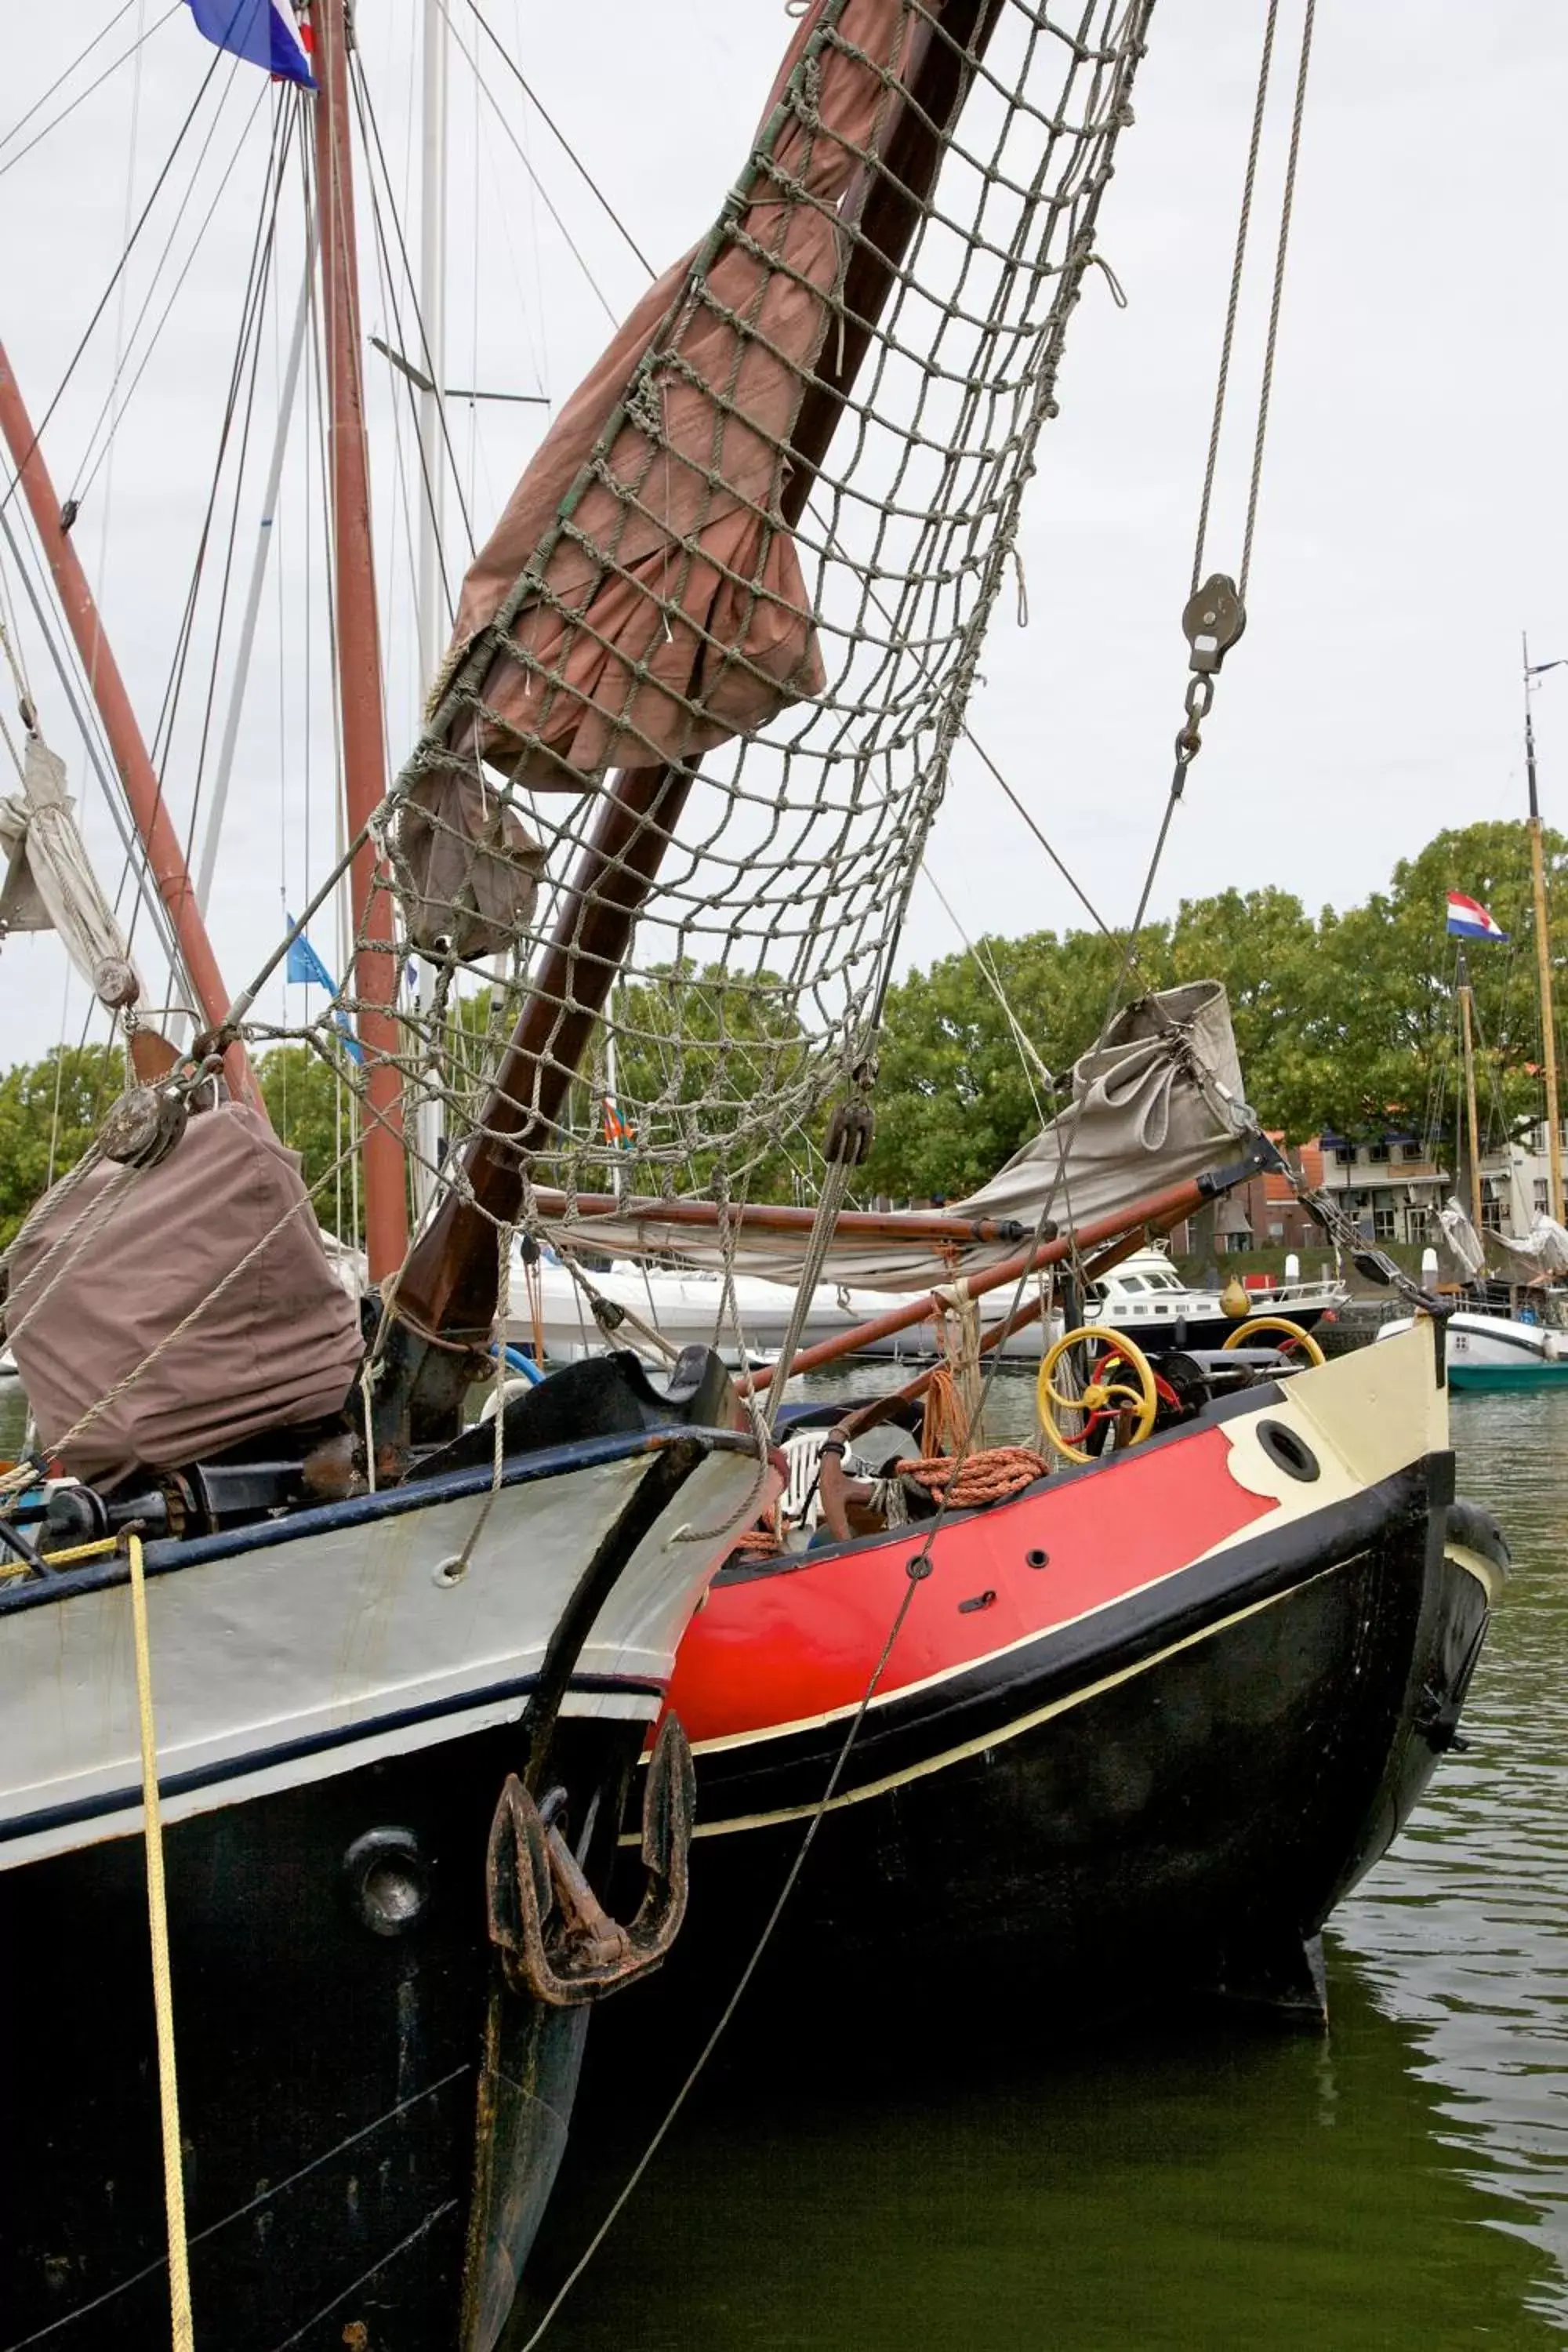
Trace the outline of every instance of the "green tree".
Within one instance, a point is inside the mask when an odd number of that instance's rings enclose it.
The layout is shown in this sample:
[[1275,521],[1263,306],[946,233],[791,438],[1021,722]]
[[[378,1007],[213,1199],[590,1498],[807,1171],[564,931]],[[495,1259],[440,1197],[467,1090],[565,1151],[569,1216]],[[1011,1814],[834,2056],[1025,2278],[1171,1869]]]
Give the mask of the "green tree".
[[1181,905],[1171,936],[1171,969],[1180,982],[1219,978],[1226,986],[1240,1064],[1249,1100],[1268,1125],[1300,1139],[1315,1130],[1330,1074],[1321,998],[1325,977],[1315,924],[1294,895],[1271,887],[1244,894],[1234,889]]
[[[653,1154],[678,1154],[677,1181],[687,1189],[705,1190],[718,1173],[721,1156],[714,1139],[744,1124],[745,1190],[752,1199],[789,1198],[793,1171],[805,1150],[799,1138],[769,1135],[770,1111],[801,1080],[808,1050],[790,985],[767,970],[742,977],[722,965],[679,961],[616,988],[610,1011],[618,1036],[617,1093],[622,1114],[632,1129],[633,1151],[645,1159],[638,1182],[651,1181]],[[605,1055],[602,1042],[585,1057],[583,1093],[574,1103],[572,1123],[578,1133],[595,1131],[601,1110],[592,1096],[604,1078]]]
[[[1464,953],[1475,997],[1482,1112],[1506,1132],[1516,1132],[1541,1116],[1541,1046],[1528,836],[1518,824],[1496,820],[1445,832],[1395,868],[1389,888],[1341,916],[1325,908],[1318,928],[1325,979],[1318,1000],[1319,1045],[1322,1060],[1318,1123],[1335,1131],[1363,1137],[1399,1120],[1420,1131],[1429,1125],[1452,1126],[1458,1077],[1454,982],[1459,944],[1446,936],[1447,893],[1454,888],[1481,899],[1510,936],[1509,944],[1474,943]],[[1549,832],[1545,843],[1555,958],[1568,952],[1568,841]]]
[[[876,1145],[866,1171],[865,1189],[900,1195],[962,1197],[985,1181],[1058,1107],[1022,1053],[1005,1008],[981,965],[987,962],[1015,1018],[1044,1066],[1066,1089],[1072,1062],[1093,1044],[1125,960],[1125,940],[1088,931],[981,941],[978,955],[955,954],[889,989],[879,1053]],[[1133,988],[1165,985],[1171,976],[1168,934],[1152,925],[1138,937]]]
[[0,1247],[7,1246],[43,1192],[74,1165],[88,1146],[105,1111],[126,1088],[125,1058],[120,1046],[58,1046],[38,1062],[16,1067],[0,1077]]
[[279,1139],[301,1156],[301,1171],[321,1223],[346,1242],[360,1243],[354,1213],[357,1192],[352,1165],[337,1166],[355,1130],[355,1101],[351,1089],[316,1052],[303,1045],[276,1045],[258,1058],[257,1071],[268,1115]]

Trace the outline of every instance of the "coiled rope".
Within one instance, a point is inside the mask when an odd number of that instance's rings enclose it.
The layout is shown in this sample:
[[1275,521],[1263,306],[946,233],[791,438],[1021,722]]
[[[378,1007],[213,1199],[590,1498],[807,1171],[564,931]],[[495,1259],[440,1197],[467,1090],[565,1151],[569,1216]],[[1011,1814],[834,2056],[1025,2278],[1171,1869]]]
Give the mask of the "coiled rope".
[[943,1454],[898,1461],[892,1475],[915,1483],[951,1509],[971,1509],[1010,1498],[1049,1473],[1049,1464],[1034,1447],[1007,1445],[976,1451],[957,1458]]

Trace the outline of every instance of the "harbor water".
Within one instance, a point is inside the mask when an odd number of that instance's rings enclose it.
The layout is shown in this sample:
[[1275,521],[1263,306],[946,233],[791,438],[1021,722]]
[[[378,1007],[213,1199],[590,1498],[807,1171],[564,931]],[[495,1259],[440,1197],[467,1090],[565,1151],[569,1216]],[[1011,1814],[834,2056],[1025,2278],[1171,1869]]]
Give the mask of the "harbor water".
[[[778,2001],[720,2053],[548,2336],[557,2352],[635,2343],[641,2352],[1134,2352],[1263,2347],[1330,2352],[1537,2352],[1568,2344],[1568,1394],[1455,1399],[1460,1492],[1498,1510],[1516,1557],[1464,1722],[1468,1748],[1443,1760],[1408,1833],[1338,1914],[1326,1941],[1332,2025],[1321,2040],[1212,2020],[1089,2034],[1069,2011],[1002,2021],[988,2016],[984,1983],[931,1986],[930,2034],[821,2059],[796,2048]],[[594,2231],[658,2118],[626,2081],[595,2078],[591,2043],[588,2095],[542,2271],[552,2285]]]

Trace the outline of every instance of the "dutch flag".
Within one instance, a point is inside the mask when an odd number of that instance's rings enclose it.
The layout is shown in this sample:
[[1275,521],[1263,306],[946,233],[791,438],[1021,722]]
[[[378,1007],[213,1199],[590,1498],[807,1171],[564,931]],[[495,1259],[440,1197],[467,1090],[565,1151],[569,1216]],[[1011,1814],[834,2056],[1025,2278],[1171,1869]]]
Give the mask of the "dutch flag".
[[214,44],[269,70],[274,77],[313,89],[317,87],[310,65],[309,27],[297,19],[291,0],[188,0],[197,28]]
[[1451,890],[1447,895],[1447,933],[1450,935],[1470,940],[1506,942],[1509,937],[1484,906],[1466,894]]

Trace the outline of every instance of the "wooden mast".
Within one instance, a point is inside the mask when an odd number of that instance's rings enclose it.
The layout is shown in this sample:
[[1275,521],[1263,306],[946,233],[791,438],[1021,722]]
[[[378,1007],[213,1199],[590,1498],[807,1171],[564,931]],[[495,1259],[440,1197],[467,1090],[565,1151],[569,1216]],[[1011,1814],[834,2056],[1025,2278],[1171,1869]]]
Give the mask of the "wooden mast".
[[[229,998],[214,954],[177,832],[82,568],[68,533],[61,526],[61,508],[11,365],[0,345],[0,428],[14,462],[124,790],[132,823],[145,852],[153,883],[169,913],[180,954],[200,1015],[199,1026],[216,1030],[225,1019]],[[224,1056],[232,1092],[267,1116],[259,1090],[242,1045],[235,1043]]]
[[1560,1123],[1552,949],[1546,893],[1542,829],[1538,800],[1536,761],[1531,699],[1531,674],[1527,637],[1522,639],[1525,696],[1525,742],[1529,802],[1529,820],[1541,1025],[1542,1038],[1549,1167],[1550,1215],[1561,1224],[1564,1207],[1562,1129]]
[[1478,1109],[1473,1043],[1472,994],[1468,975],[1468,964],[1461,950],[1458,961],[1458,985],[1467,1129],[1469,1160],[1468,1182],[1470,1218],[1479,1238],[1484,1237]]
[[[363,384],[348,84],[348,34],[345,0],[310,0],[319,91],[314,102],[319,237],[326,346],[337,662],[348,832],[358,834],[385,796],[386,763]],[[407,1181],[398,1029],[395,1015],[398,975],[392,894],[374,887],[378,855],[368,840],[353,861],[350,897],[356,949],[354,969],[358,1036],[366,1059],[365,1120],[362,1149],[365,1187],[365,1234],[371,1280],[381,1283],[400,1266],[407,1246]]]
[[[410,1405],[439,1417],[454,1405],[469,1371],[452,1344],[488,1345],[498,1296],[494,1222],[510,1223],[521,1204],[524,1160],[545,1140],[558,1118],[689,793],[692,771],[668,766],[621,772],[605,796],[476,1131],[463,1153],[464,1187],[450,1189],[415,1246],[398,1288],[395,1308],[403,1327],[402,1359],[384,1389],[390,1419]],[[924,23],[898,119],[883,142],[881,168],[866,168],[846,204],[858,229],[844,279],[842,334],[829,336],[791,435],[792,464],[780,508],[788,525],[798,521],[938,173],[944,133],[967,89],[971,63],[983,56],[1000,11],[1000,0],[952,0],[938,40]]]

